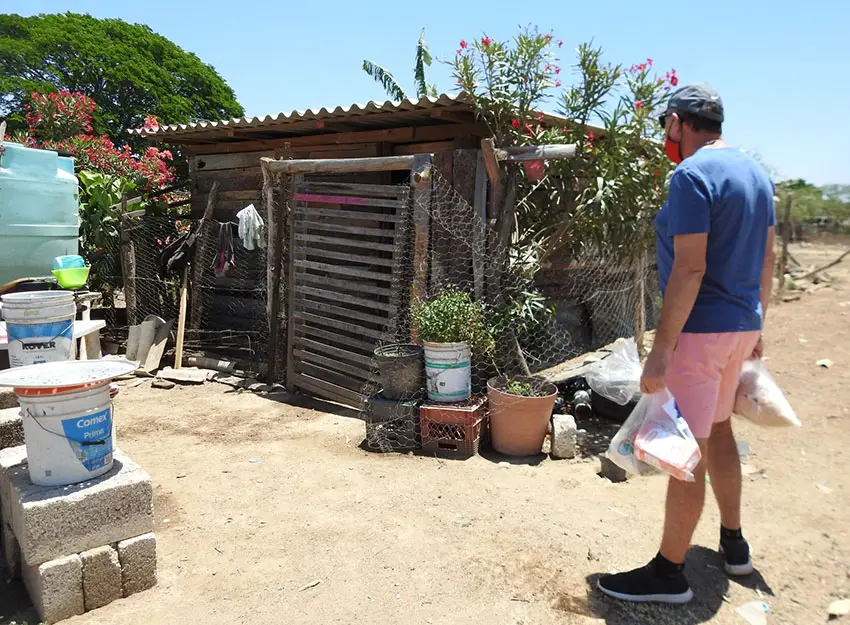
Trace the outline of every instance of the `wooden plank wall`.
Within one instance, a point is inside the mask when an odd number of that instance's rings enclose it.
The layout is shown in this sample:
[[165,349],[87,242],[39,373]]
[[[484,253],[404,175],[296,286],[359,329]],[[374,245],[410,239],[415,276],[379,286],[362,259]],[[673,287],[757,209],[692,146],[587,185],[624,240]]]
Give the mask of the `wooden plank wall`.
[[292,354],[287,379],[288,387],[359,408],[362,401],[361,390],[372,377],[373,351],[380,338],[393,331],[400,303],[397,295],[406,290],[400,282],[406,269],[403,260],[409,220],[409,187],[393,185],[347,184],[309,181],[296,182],[293,200],[290,277],[289,348]]

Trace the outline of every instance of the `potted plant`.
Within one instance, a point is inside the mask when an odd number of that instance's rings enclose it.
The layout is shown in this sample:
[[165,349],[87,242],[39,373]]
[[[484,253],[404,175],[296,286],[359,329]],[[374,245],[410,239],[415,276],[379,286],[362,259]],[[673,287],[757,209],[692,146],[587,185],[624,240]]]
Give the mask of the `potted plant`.
[[412,320],[424,348],[426,380],[429,400],[446,403],[464,401],[471,396],[471,362],[473,354],[480,357],[492,353],[494,345],[493,336],[486,319],[485,307],[481,302],[477,302],[467,293],[452,287],[442,290],[437,296],[415,303],[412,308]]
[[492,378],[488,383],[488,397],[490,412],[491,443],[494,449],[503,454],[515,456],[527,456],[540,454],[558,391],[555,385],[542,378],[515,376]]

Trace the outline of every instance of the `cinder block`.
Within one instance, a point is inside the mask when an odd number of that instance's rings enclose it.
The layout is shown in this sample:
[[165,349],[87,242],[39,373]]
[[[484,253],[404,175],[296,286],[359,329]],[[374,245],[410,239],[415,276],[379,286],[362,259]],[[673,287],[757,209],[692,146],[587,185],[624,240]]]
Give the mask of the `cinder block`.
[[42,621],[49,625],[73,616],[83,614],[85,610],[83,592],[81,559],[79,555],[70,555],[34,566],[23,566],[23,579],[32,601]]
[[575,420],[572,415],[564,415],[558,414],[552,416],[552,421],[551,454],[555,459],[571,459],[576,457],[577,428]]
[[118,543],[118,552],[121,568],[123,591],[125,597],[151,588],[156,585],[156,539],[153,532]]
[[4,469],[0,459],[0,489],[10,494],[8,505],[11,510],[11,526],[20,546],[23,562],[27,565],[34,566],[69,554],[82,552],[152,531],[154,526],[151,481],[149,475],[117,449],[114,455],[116,464],[109,473],[87,482],[61,487],[42,487],[31,483],[25,462]]
[[11,504],[12,496],[10,480],[6,478],[7,474],[23,470],[22,466],[26,460],[26,447],[22,445],[20,446],[0,450],[0,514],[11,526],[12,511]]
[[21,575],[21,558],[19,545],[9,525],[4,521],[0,521],[0,541],[2,544],[2,551],[0,551],[0,582],[19,579]]
[[17,396],[12,389],[4,388],[0,390],[0,410],[17,407],[20,405]]
[[12,447],[19,446],[24,444],[24,438],[22,422],[19,412],[19,408],[14,407],[6,409],[0,409],[0,450]]
[[122,572],[117,551],[110,546],[103,546],[80,554],[82,562],[83,588],[85,610],[89,611],[105,606],[114,601],[122,598]]
[[610,480],[611,482],[618,483],[626,481],[628,476],[627,472],[618,466],[606,456],[600,456],[601,464],[601,468],[600,475]]

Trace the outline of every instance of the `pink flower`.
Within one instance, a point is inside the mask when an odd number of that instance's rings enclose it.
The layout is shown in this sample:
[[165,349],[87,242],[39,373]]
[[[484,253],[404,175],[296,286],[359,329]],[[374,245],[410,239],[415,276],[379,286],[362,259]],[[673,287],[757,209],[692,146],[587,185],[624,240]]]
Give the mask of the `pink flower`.
[[559,48],[563,46],[563,41],[561,40],[560,39],[557,43],[557,44]]
[[512,118],[511,124],[514,129],[518,129],[520,126],[520,120],[516,118],[514,118],[513,120]]
[[528,123],[524,124],[524,129],[528,135],[533,135],[533,130],[532,126]]
[[462,39],[459,43],[460,48],[462,49],[466,49],[468,45],[468,43],[464,40]]
[[541,112],[538,117],[537,120],[538,124],[542,124],[544,120],[544,114]]
[[555,87],[559,87],[562,85],[562,81],[559,79],[560,80],[556,80],[554,84]]
[[561,73],[561,68],[559,67],[555,67],[555,73],[556,75]]
[[642,72],[646,70],[647,66],[646,63],[641,63],[643,64],[638,65],[638,70]]
[[549,43],[552,39],[552,35],[550,34],[546,34],[544,38],[547,43]]
[[168,160],[173,160],[173,158],[172,154],[169,150],[165,150],[161,152],[160,156],[165,159]]
[[648,67],[652,67],[653,63],[653,59],[649,58],[647,60]]
[[481,43],[484,47],[488,47],[491,45],[492,41],[488,36],[486,36],[481,39]]
[[635,103],[635,109],[638,110],[642,109],[644,106],[644,102],[640,100],[637,100]]

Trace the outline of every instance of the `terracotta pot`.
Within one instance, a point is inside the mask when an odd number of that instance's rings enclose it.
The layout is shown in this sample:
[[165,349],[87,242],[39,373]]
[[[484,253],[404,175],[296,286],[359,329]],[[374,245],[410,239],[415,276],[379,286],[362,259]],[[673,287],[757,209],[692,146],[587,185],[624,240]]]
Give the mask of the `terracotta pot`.
[[488,398],[489,402],[491,439],[493,448],[502,454],[514,456],[528,456],[540,454],[558,392],[556,386],[539,378],[513,378],[519,380],[543,385],[542,389],[547,395],[540,397],[526,397],[509,394],[499,389],[505,386],[505,378],[493,378],[488,383]]

